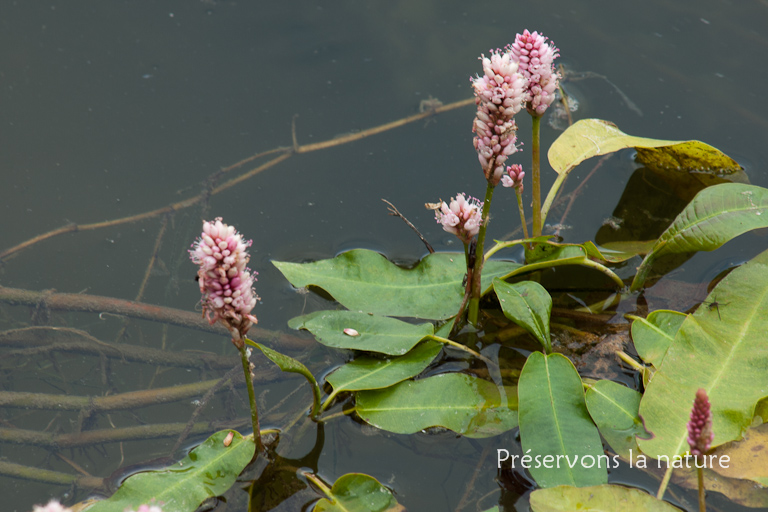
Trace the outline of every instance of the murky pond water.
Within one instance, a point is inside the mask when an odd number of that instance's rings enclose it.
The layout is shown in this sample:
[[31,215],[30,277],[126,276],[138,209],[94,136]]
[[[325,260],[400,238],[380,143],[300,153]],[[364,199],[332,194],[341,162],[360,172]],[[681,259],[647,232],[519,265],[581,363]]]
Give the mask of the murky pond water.
[[[653,1],[634,11],[621,2],[341,2],[239,2],[192,0],[141,5],[133,3],[6,2],[0,6],[0,127],[3,213],[0,279],[0,393],[35,392],[39,397],[11,405],[7,394],[0,411],[0,482],[7,510],[23,512],[52,495],[73,501],[89,494],[69,482],[74,478],[102,479],[107,488],[129,472],[187,448],[217,428],[233,426],[246,431],[244,395],[226,387],[200,404],[205,394],[238,361],[227,336],[205,330],[198,318],[198,287],[186,252],[205,218],[221,216],[254,241],[250,266],[258,272],[260,339],[279,344],[321,376],[346,357],[286,328],[288,318],[329,306],[318,294],[297,293],[269,261],[310,261],[358,247],[376,249],[396,262],[413,263],[427,251],[403,222],[388,216],[382,197],[393,203],[438,250],[461,250],[423,205],[462,191],[482,197],[484,183],[471,140],[472,105],[357,140],[288,157],[240,181],[232,181],[283,153],[250,156],[292,145],[292,122],[298,145],[318,143],[418,114],[432,98],[447,104],[471,97],[468,77],[479,72],[478,54],[510,43],[524,28],[541,31],[555,42],[571,73],[571,89],[580,102],[574,118],[608,118],[627,133],[656,138],[707,141],[740,161],[753,184],[766,185],[768,101],[759,86],[766,81],[768,6],[764,3]],[[502,503],[506,510],[526,510],[525,494],[532,486],[524,475],[496,474],[495,449],[519,450],[514,432],[477,442],[445,432],[408,436],[380,432],[344,416],[328,423],[321,433],[301,420],[310,392],[300,380],[281,376],[263,359],[257,392],[269,427],[296,426],[277,451],[288,467],[312,467],[329,482],[347,472],[365,472],[391,487],[408,510],[478,510]],[[608,159],[581,190],[572,208],[553,210],[550,220],[567,242],[591,239],[617,222],[616,206],[636,166],[627,151]],[[765,238],[749,233],[714,253],[699,253],[658,284],[690,285],[691,293],[648,298],[684,311],[707,295],[701,284],[765,249]],[[515,199],[497,195],[489,237],[502,238],[518,223]],[[40,397],[105,397],[149,390],[130,405],[49,404]],[[284,503],[268,502],[264,509],[298,510],[315,496],[294,479],[284,479]],[[657,484],[624,469],[611,474],[611,481],[651,487]],[[575,171],[565,190],[574,190],[595,166],[588,161]],[[193,384],[201,386],[158,406],[159,394]],[[139,314],[124,302],[133,300],[167,309]],[[546,149],[559,130],[543,122],[542,141]],[[230,498],[230,510],[244,510],[245,493]],[[531,123],[521,115],[520,134],[525,141]],[[515,161],[530,165],[526,145]],[[31,467],[53,473],[24,476]],[[107,437],[95,439],[81,434],[94,431]],[[679,502],[694,499],[680,490]],[[192,431],[181,436],[192,417]]]

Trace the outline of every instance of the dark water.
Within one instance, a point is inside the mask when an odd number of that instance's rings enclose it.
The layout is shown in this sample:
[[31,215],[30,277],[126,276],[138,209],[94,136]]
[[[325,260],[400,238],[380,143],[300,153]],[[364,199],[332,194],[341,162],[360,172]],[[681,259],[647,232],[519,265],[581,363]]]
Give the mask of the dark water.
[[[509,43],[524,29],[538,30],[553,39],[569,69],[601,75],[570,84],[581,103],[576,116],[609,119],[630,134],[667,139],[702,139],[739,160],[755,184],[766,186],[768,102],[765,95],[768,6],[765,2],[649,1],[640,6],[624,2],[466,2],[427,0],[416,2],[187,2],[3,2],[0,6],[0,151],[2,225],[0,251],[67,224],[89,224],[148,212],[199,194],[215,172],[263,150],[290,145],[293,115],[299,144],[319,142],[412,115],[430,95],[447,103],[470,97],[469,76],[479,72],[478,54]],[[135,299],[163,221],[167,222],[143,302],[192,311],[199,296],[185,251],[199,231],[199,219],[222,216],[254,241],[251,266],[259,272],[259,327],[285,331],[287,319],[325,304],[318,297],[296,294],[268,261],[326,258],[356,246],[377,249],[396,261],[414,261],[426,253],[423,246],[401,222],[388,216],[380,198],[391,200],[439,250],[459,250],[422,205],[461,192],[482,196],[485,187],[471,142],[471,106],[348,144],[293,157],[199,204],[165,216],[51,237],[3,259],[0,282],[5,287]],[[513,444],[511,435],[479,443],[446,435],[406,437],[371,431],[343,418],[327,426],[318,471],[328,482],[347,472],[366,472],[392,487],[409,510],[454,510],[477,469],[471,499],[487,508],[499,501],[493,450]],[[84,354],[9,358],[2,346],[2,390],[98,396],[106,393],[98,359]],[[618,155],[593,177],[564,223],[573,227],[562,233],[569,242],[592,238],[614,207],[632,171],[628,155]],[[104,477],[125,466],[167,455],[173,439],[60,451],[89,474]],[[123,341],[147,347],[234,354],[225,338],[192,330],[132,322]],[[677,272],[676,279],[707,282],[723,269],[763,251],[766,239],[753,236],[734,241],[718,252],[698,254]],[[180,368],[157,373],[153,366],[113,363],[107,380],[110,393],[195,382],[203,377]],[[72,495],[70,488],[0,475],[6,510],[24,511],[52,496]],[[79,423],[77,414],[7,408],[0,410],[3,427],[69,432]],[[89,427],[108,428],[147,422],[186,422],[194,407],[189,402],[100,417]],[[40,324],[75,327],[105,341],[115,341],[124,323],[118,317],[57,311]],[[49,450],[2,441],[0,459],[75,474],[76,469]],[[505,235],[505,218],[518,225],[512,195],[498,193],[490,237]],[[1,305],[0,328],[23,329],[31,324],[29,307]],[[319,373],[340,355],[314,348],[306,362]],[[271,406],[299,383],[293,380],[271,388],[263,400]],[[308,438],[286,446],[286,457],[302,458],[314,441]],[[210,405],[206,418],[242,410],[242,404]],[[267,156],[223,175],[216,185],[267,160]],[[572,190],[592,167],[587,162],[565,186]],[[544,124],[542,137],[545,148],[560,133]],[[524,116],[519,122],[524,141],[530,125]],[[514,160],[528,165],[529,150]]]

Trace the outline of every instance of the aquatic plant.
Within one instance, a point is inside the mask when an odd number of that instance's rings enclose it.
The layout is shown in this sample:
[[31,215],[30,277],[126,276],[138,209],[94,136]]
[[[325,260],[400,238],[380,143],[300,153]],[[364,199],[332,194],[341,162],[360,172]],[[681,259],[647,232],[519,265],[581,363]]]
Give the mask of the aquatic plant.
[[[203,314],[209,324],[224,324],[239,352],[251,410],[252,435],[246,437],[231,429],[217,431],[180,461],[162,471],[147,471],[128,478],[110,499],[88,506],[92,512],[155,509],[146,503],[149,495],[167,509],[193,512],[204,500],[227,491],[250,462],[258,458],[263,475],[251,481],[248,498],[254,501],[260,485],[272,485],[282,462],[274,449],[278,440],[262,439],[253,384],[252,348],[257,348],[282,370],[302,374],[311,385],[313,400],[301,413],[317,422],[318,439],[322,439],[322,423],[349,414],[374,428],[405,435],[440,427],[470,438],[490,438],[519,427],[522,456],[497,449],[497,468],[526,469],[540,489],[530,494],[531,509],[540,510],[547,503],[594,499],[607,508],[630,499],[639,508],[669,508],[662,500],[673,469],[684,469],[686,442],[695,458],[736,440],[751,426],[766,387],[765,318],[768,254],[762,253],[729,274],[712,291],[710,304],[728,305],[728,315],[704,307],[691,314],[657,310],[645,317],[631,315],[633,343],[641,362],[615,349],[642,377],[642,392],[609,380],[584,378],[574,364],[575,355],[553,343],[552,327],[582,334],[576,326],[553,323],[553,300],[545,273],[559,267],[580,266],[592,277],[603,296],[583,303],[585,317],[596,317],[643,288],[661,258],[712,249],[749,230],[768,226],[768,190],[738,182],[740,165],[716,149],[697,141],[667,141],[630,136],[605,120],[582,120],[567,129],[549,148],[548,161],[558,177],[541,202],[539,120],[553,103],[560,78],[553,65],[559,51],[540,34],[524,31],[509,47],[480,56],[483,74],[472,79],[476,112],[472,122],[473,144],[485,178],[486,194],[482,202],[463,193],[431,205],[438,223],[464,243],[464,254],[432,253],[406,269],[375,252],[356,248],[330,259],[302,263],[274,261],[276,267],[295,288],[318,287],[337,302],[333,308],[291,318],[289,327],[310,331],[321,345],[351,352],[350,360],[324,375],[325,398],[317,380],[301,362],[247,337],[256,322],[254,274],[248,268],[250,242],[220,218],[207,222],[189,254],[197,270]],[[638,162],[663,175],[679,167],[714,177],[689,198],[670,225],[648,243],[562,243],[553,235],[541,235],[547,215],[569,174],[584,160],[632,148]],[[371,476],[355,473],[342,475],[329,485],[318,475],[293,467],[292,471],[320,494],[314,510],[402,510],[393,492]],[[524,237],[484,247],[494,189],[498,184],[515,190]],[[645,467],[649,458],[668,465],[656,498],[643,491],[608,484],[608,471],[621,463]],[[522,193],[525,174],[521,165],[506,163],[520,149],[515,116],[524,106],[534,120],[531,138],[532,224],[529,238]],[[504,345],[524,331],[539,347],[525,344],[525,361],[520,368],[506,368],[485,344]],[[499,259],[499,252],[522,247],[522,260]],[[689,420],[687,406],[695,389],[696,398]],[[742,379],[719,379],[738,372]],[[703,497],[702,471],[697,467]]]

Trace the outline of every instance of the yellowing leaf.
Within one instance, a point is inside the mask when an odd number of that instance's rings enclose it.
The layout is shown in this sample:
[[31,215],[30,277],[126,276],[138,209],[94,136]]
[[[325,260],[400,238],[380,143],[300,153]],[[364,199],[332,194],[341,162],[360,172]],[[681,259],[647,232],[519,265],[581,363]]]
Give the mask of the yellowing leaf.
[[[562,133],[549,149],[548,158],[551,166],[559,174],[567,173],[581,162],[592,157],[602,155],[629,148],[636,148],[638,152],[637,159],[648,167],[659,169],[681,169],[714,172],[721,174],[733,174],[741,172],[742,168],[732,159],[715,148],[699,141],[673,141],[631,136],[619,130],[617,126],[607,121],[596,119],[585,119],[577,122]],[[734,181],[742,181],[741,177]]]

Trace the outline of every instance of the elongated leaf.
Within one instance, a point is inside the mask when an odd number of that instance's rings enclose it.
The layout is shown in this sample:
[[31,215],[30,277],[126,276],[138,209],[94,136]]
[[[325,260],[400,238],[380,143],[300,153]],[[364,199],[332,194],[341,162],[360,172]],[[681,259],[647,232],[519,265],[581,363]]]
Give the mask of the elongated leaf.
[[668,348],[673,341],[680,327],[687,316],[686,314],[670,310],[657,310],[649,314],[647,318],[643,318],[632,315],[626,315],[632,320],[631,333],[634,345],[638,354],[645,362],[658,368]]
[[331,489],[332,500],[324,498],[317,502],[313,508],[313,512],[401,512],[405,510],[396,500],[391,491],[380,483],[374,478],[368,475],[357,473],[349,473],[338,478]]
[[[154,499],[154,503],[161,503],[164,510],[179,512],[194,512],[203,501],[209,498],[221,495],[233,485],[237,477],[251,460],[255,451],[255,445],[252,437],[244,438],[238,433],[228,430],[215,433],[180,462],[161,470],[142,472],[129,477],[112,497],[107,500],[98,502],[87,508],[87,512],[123,512],[127,510],[137,510],[140,505],[149,503]],[[224,446],[224,439],[231,431],[234,435],[230,446]]]
[[432,361],[442,348],[442,343],[426,340],[404,355],[398,357],[383,359],[365,356],[360,357],[344,365],[328,375],[326,379],[333,387],[333,391],[326,401],[330,401],[339,393],[345,391],[354,391],[385,388],[415,376],[422,372]]
[[319,385],[316,379],[304,364],[297,360],[280,353],[250,339],[246,339],[244,343],[257,348],[283,371],[293,373],[297,373],[305,377],[312,388],[314,400],[313,417],[319,412],[321,393]]
[[[369,250],[357,249],[343,253],[332,259],[302,264],[272,261],[275,265],[295,287],[313,285],[322,288],[348,309],[385,316],[410,317],[429,319],[444,319],[456,314],[462,300],[464,291],[462,284],[466,270],[464,254],[452,253],[434,253],[425,257],[412,270],[398,267],[379,254]],[[504,275],[520,265],[515,263],[495,260],[486,263],[482,275],[482,287],[488,287],[493,277]]]
[[666,254],[685,253],[714,250],[739,235],[753,229],[768,227],[768,189],[755,186],[733,183],[727,183],[709,187],[699,192],[693,200],[677,217],[672,224],[661,236],[641,264],[631,286],[631,290],[638,290],[642,285],[655,259]]
[[570,360],[559,354],[544,355],[535,351],[530,355],[523,368],[518,385],[520,433],[523,451],[541,462],[538,468],[535,461],[528,470],[541,487],[552,487],[558,485],[588,486],[607,483],[607,469],[610,462],[604,454],[598,431],[587,411],[580,377]]
[[577,510],[593,512],[617,512],[634,511],[657,512],[679,512],[679,509],[668,503],[658,499],[642,490],[615,485],[604,485],[585,487],[560,486],[547,489],[539,489],[532,492],[530,498],[530,505],[532,512],[571,512]]
[[517,406],[515,389],[504,387],[506,397],[502,398],[497,387],[492,383],[470,375],[454,373],[446,373],[415,381],[406,381],[382,390],[361,391],[357,393],[357,412],[365,421],[379,428],[396,433],[411,434],[430,427],[441,426],[469,437],[481,438],[493,436],[514,428],[517,424]]
[[722,303],[719,312],[709,308],[700,308],[686,319],[680,327],[661,364],[649,384],[640,405],[640,414],[645,420],[647,429],[655,435],[654,439],[637,441],[641,450],[652,457],[677,455],[688,450],[686,425],[697,389],[703,388],[710,397],[714,436],[713,447],[737,439],[752,421],[757,401],[768,395],[768,317],[768,251],[767,250],[727,275],[711,293]]
[[550,326],[550,318],[552,306],[552,299],[544,287],[534,281],[525,281],[513,284],[509,284],[497,278],[492,283],[505,316],[531,333],[551,353]]
[[288,324],[292,329],[305,329],[310,331],[320,343],[330,347],[375,352],[390,355],[402,355],[408,352],[424,337],[433,334],[434,329],[431,323],[411,324],[395,319],[348,311],[320,311],[291,319]]
[[641,393],[622,385],[608,380],[599,380],[594,386],[590,386],[586,393],[586,404],[590,414],[602,435],[615,452],[626,459],[630,458],[630,448],[636,454],[638,450],[635,436],[646,438],[650,437],[638,415]]
[[679,168],[715,171],[722,174],[729,174],[741,171],[741,166],[715,148],[699,141],[678,141],[662,140],[631,136],[624,133],[612,123],[597,119],[585,119],[576,122],[562,133],[549,148],[548,157],[551,166],[559,174],[568,173],[578,164],[591,157],[607,154],[623,149],[638,148],[638,157],[648,168]]

